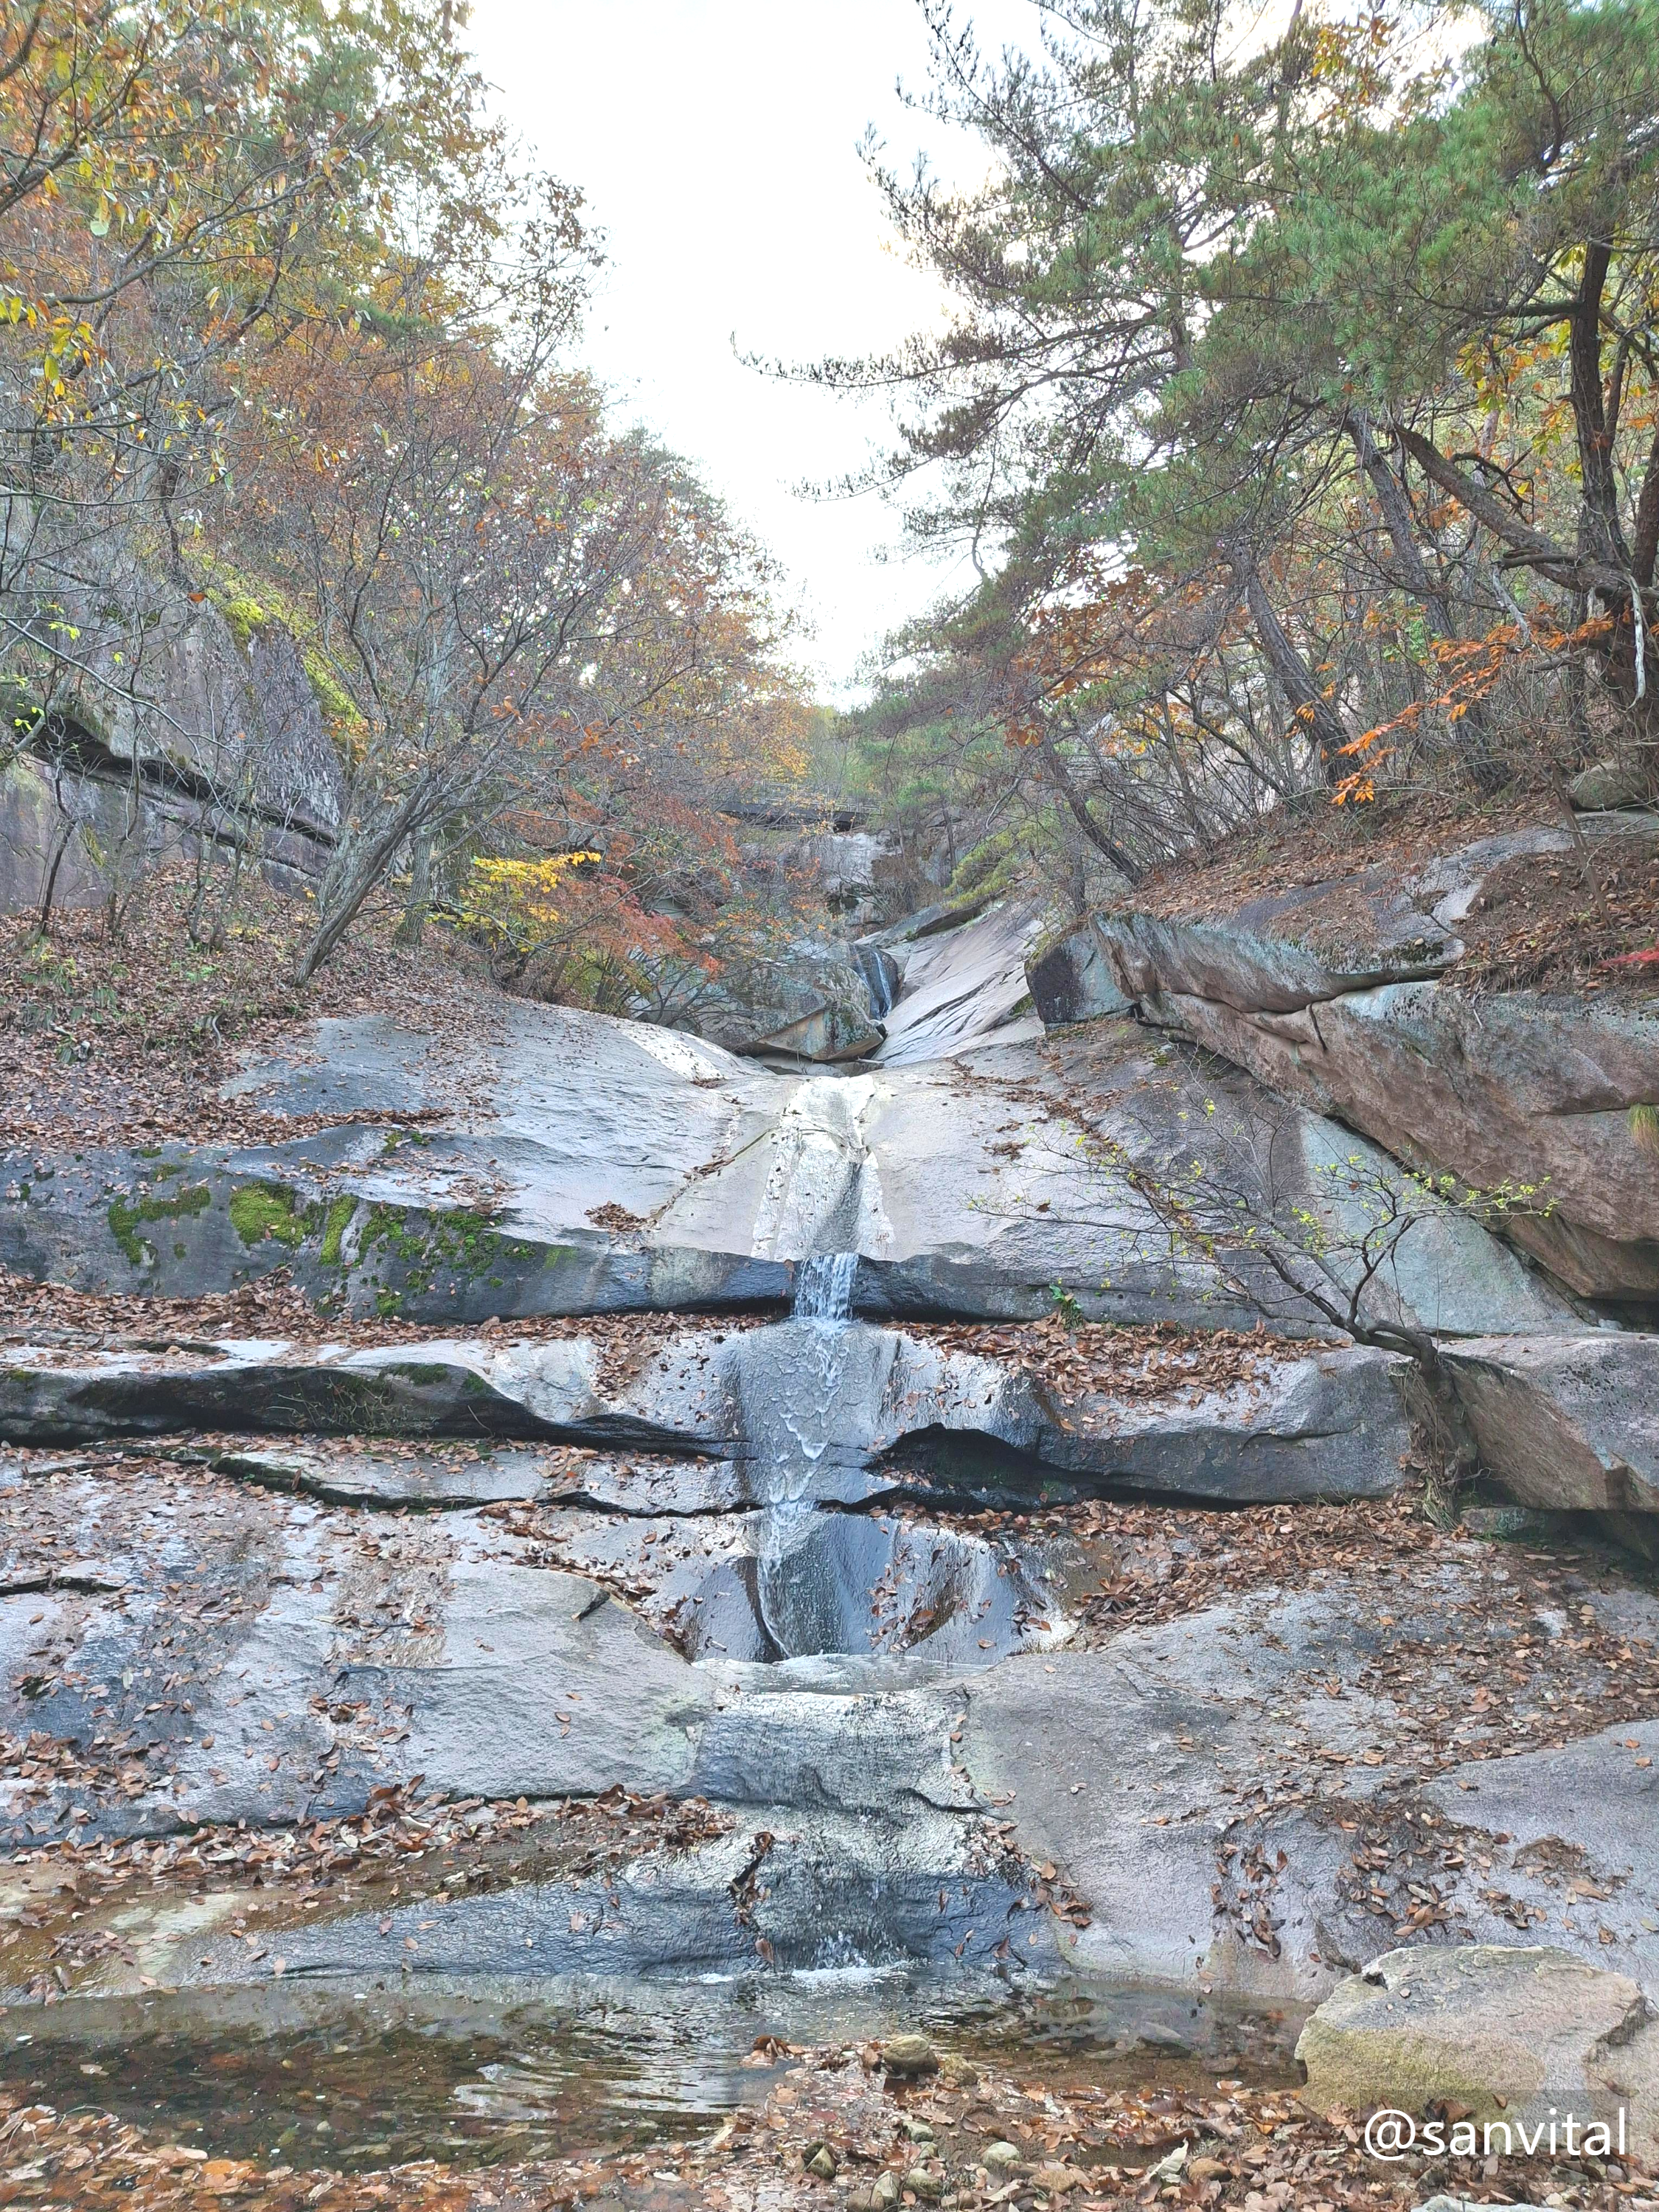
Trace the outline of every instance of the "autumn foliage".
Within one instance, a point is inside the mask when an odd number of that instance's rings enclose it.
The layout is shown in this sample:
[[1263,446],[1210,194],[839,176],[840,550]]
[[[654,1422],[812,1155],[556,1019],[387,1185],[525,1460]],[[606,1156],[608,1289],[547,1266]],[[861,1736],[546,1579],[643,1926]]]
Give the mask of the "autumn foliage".
[[[14,748],[48,753],[89,729],[167,759],[216,759],[219,734],[177,726],[182,707],[141,672],[160,638],[189,644],[198,608],[219,609],[240,635],[282,630],[295,643],[343,775],[344,801],[300,967],[302,981],[333,956],[361,916],[398,918],[410,936],[435,912],[544,988],[624,995],[665,957],[714,958],[641,859],[672,819],[689,870],[731,875],[719,804],[735,787],[798,776],[808,708],[787,659],[768,562],[678,459],[615,425],[574,355],[593,250],[577,192],[537,171],[491,114],[448,0],[34,1],[0,30],[0,449],[10,514],[0,591],[0,665]],[[214,793],[213,838],[244,845],[226,793]],[[592,854],[559,900],[544,898],[575,852]],[[202,927],[227,926],[222,897]]]

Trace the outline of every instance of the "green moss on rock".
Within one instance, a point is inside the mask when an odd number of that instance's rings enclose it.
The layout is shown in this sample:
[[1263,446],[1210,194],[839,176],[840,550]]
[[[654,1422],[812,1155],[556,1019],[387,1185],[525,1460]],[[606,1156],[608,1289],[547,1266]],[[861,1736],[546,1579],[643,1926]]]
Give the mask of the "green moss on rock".
[[167,1197],[147,1196],[131,1203],[118,1197],[109,1206],[106,1218],[112,1237],[132,1267],[143,1266],[146,1242],[139,1234],[141,1224],[164,1219],[179,1219],[203,1212],[211,1203],[211,1192],[206,1184],[186,1186]]
[[296,1209],[294,1193],[283,1185],[254,1184],[242,1187],[233,1194],[228,1209],[231,1223],[243,1245],[252,1249],[270,1237],[294,1249],[306,1239],[315,1207],[304,1213]]
[[343,1237],[358,1202],[351,1196],[340,1196],[331,1202],[325,1218],[321,1250],[321,1261],[329,1267],[340,1265]]

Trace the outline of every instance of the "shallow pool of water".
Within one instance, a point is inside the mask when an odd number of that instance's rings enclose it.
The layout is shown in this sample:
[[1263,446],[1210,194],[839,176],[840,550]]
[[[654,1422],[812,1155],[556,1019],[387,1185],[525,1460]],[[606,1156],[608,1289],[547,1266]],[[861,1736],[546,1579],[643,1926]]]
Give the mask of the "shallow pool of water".
[[109,2002],[79,2000],[0,2020],[0,2086],[57,2106],[112,2111],[149,2136],[221,2156],[360,2170],[429,2157],[456,2166],[580,2154],[711,2130],[728,2112],[764,2100],[775,2069],[754,2057],[758,2038],[798,2044],[848,2044],[923,2027],[943,2050],[1018,2069],[1024,2077],[1200,2087],[1224,2076],[1266,2085],[1293,2082],[1297,2014],[1234,2010],[1168,1994],[1073,1984],[1017,1996],[994,1983],[972,1992],[899,1973],[884,1977],[792,1977],[736,1984],[588,1987],[539,1990],[428,1987],[410,1992],[307,1990],[176,1993]]

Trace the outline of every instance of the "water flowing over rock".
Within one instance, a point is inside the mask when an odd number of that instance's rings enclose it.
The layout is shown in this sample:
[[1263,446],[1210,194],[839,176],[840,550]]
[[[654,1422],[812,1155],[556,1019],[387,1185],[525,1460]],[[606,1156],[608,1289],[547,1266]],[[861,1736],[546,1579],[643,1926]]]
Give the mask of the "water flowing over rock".
[[[1021,966],[1042,917],[999,906],[872,947],[900,970],[881,1049],[848,1073],[780,1073],[664,1030],[533,1005],[465,1045],[372,1016],[319,1024],[238,1080],[267,1111],[332,1123],[262,1147],[194,1146],[8,1163],[0,1255],[30,1275],[152,1296],[226,1290],[282,1267],[339,1319],[338,1338],[9,1330],[0,1364],[0,1726],[18,1747],[0,1807],[13,1845],[293,1832],[376,1819],[375,1808],[705,1803],[697,1834],[670,1846],[623,1813],[605,1869],[535,1859],[490,1881],[319,1912],[270,1901],[284,1976],[398,1990],[415,1977],[767,1976],[928,1968],[1008,1988],[1043,1975],[1305,2007],[1375,1954],[1383,1922],[1354,1870],[1372,1835],[1463,1838],[1436,1859],[1435,1917],[1392,1897],[1388,1926],[1489,1944],[1548,1912],[1564,1948],[1651,1986],[1659,1972],[1653,1855],[1655,1722],[1619,1701],[1654,1649],[1659,1610],[1627,1579],[1521,1611],[1498,1547],[1437,1535],[1431,1559],[1387,1549],[1422,1449],[1413,1362],[1334,1334],[1281,1282],[1226,1277],[1148,1198],[1178,1176],[1238,1175],[1241,1203],[1298,1206],[1329,1282],[1346,1285],[1389,1157],[1332,1119],[1120,1014],[1041,1044]],[[1409,1235],[1364,1290],[1364,1316],[1436,1331],[1490,1472],[1539,1504],[1645,1506],[1644,1340],[1608,1330],[1468,1212],[1411,1185]],[[91,2005],[157,1980],[190,1993],[271,1985],[275,1967],[214,1913],[163,1901],[75,1984]],[[1562,1733],[1523,1749],[1461,1672],[1489,1640],[1505,1661],[1552,1665],[1605,1630],[1577,1709],[1546,1685],[1534,1705]],[[1349,1513],[1328,1559],[1294,1570],[1300,1516]],[[1176,1531],[1135,1577],[1132,1514]],[[1558,1929],[1568,1860],[1597,1903]],[[1253,1542],[1272,1569],[1236,1587],[1229,1562]],[[630,1334],[619,1312],[684,1310]]]

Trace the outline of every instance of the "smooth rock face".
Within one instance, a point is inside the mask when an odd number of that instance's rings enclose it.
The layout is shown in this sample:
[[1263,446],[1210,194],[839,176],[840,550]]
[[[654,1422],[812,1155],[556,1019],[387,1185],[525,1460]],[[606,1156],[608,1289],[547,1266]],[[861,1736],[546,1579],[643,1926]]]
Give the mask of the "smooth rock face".
[[839,946],[806,944],[782,957],[725,972],[718,994],[686,1024],[728,1051],[828,1063],[863,1059],[877,1049],[883,1038],[865,968]]
[[1565,1338],[1480,1339],[1446,1346],[1447,1359],[1485,1462],[1521,1504],[1541,1508],[1595,1511],[1647,1521],[1659,1552],[1659,1336],[1607,1332]]
[[1118,980],[1117,972],[1102,938],[1097,918],[1091,916],[1062,936],[1042,938],[1028,955],[1024,971],[1036,1012],[1047,1029],[1088,1020],[1126,1016],[1133,1005]]
[[[1139,1982],[1312,2002],[1373,1953],[1380,1924],[1352,1871],[1356,1826],[1435,1816],[1462,1870],[1434,1873],[1449,1923],[1474,1941],[1501,1940],[1519,1911],[1587,1958],[1652,1984],[1659,1972],[1656,1722],[1622,1723],[1559,1749],[1503,1759],[1510,1717],[1498,1706],[1467,1710],[1451,1765],[1413,1765],[1411,1729],[1421,1708],[1468,1700],[1446,1656],[1482,1631],[1522,1651],[1538,1622],[1504,1606],[1504,1571],[1481,1546],[1393,1575],[1334,1569],[1303,1589],[1266,1589],[1117,1637],[1102,1651],[1068,1650],[1063,1616],[1037,1613],[1044,1580],[996,1543],[882,1513],[803,1512],[821,1557],[803,1558],[788,1620],[834,1633],[775,1665],[732,1571],[766,1559],[765,1515],[710,1511],[654,1488],[609,1512],[569,1504],[549,1483],[531,1522],[459,1504],[404,1516],[383,1472],[379,1505],[325,1508],[241,1476],[187,1467],[164,1480],[113,1455],[93,1467],[0,1463],[0,1490],[49,1483],[54,1515],[20,1512],[31,1549],[0,1562],[0,1730],[22,1746],[0,1799],[9,1844],[175,1832],[204,1821],[264,1826],[354,1815],[389,1788],[535,1801],[628,1790],[704,1796],[733,1820],[729,1836],[675,1858],[642,1840],[619,1879],[526,1877],[516,1890],[398,1908],[389,1950],[372,1915],[295,1921],[270,1948],[293,1972],[365,1971],[416,1946],[418,1970],[574,1972],[745,1970],[763,1939],[785,1966],[1011,1959]],[[98,1986],[261,1979],[273,1971],[185,1902]],[[1092,1924],[1050,1920],[1006,1850],[1054,1863]],[[634,1604],[612,1594],[647,1552],[675,1555]],[[672,1617],[703,1595],[695,1662],[665,1640]],[[1638,1590],[1601,1595],[1628,1636],[1653,1631]],[[752,1917],[733,1917],[733,1882],[765,1859]],[[55,1557],[39,1538],[73,1529],[76,1556]],[[67,1764],[35,1756],[27,1740],[76,1747]],[[637,1474],[617,1466],[610,1477],[624,1499]],[[1595,1905],[1563,1894],[1564,1865]],[[206,1446],[228,1470],[236,1448]]]
[[1528,2130],[1575,2116],[1582,2145],[1585,2126],[1599,2121],[1608,2130],[1611,2152],[1648,2159],[1659,2146],[1659,2020],[1635,1982],[1553,1947],[1431,1946],[1389,1951],[1326,1997],[1304,2030],[1296,2051],[1307,2068],[1306,2099],[1321,2110],[1338,2106],[1361,2114],[1384,2106],[1419,2116],[1431,2103],[1466,2106],[1477,2129],[1495,2122]]
[[[796,1260],[838,1249],[861,1255],[855,1303],[865,1312],[1031,1319],[1052,1310],[1056,1285],[1090,1317],[1249,1327],[1262,1312],[1287,1331],[1322,1333],[1328,1324],[1263,1268],[1246,1297],[1172,1232],[1146,1193],[1202,1173],[1215,1188],[1333,1221],[1319,1265],[1340,1280],[1358,1224],[1344,1221],[1343,1159],[1361,1140],[1129,1022],[1102,1023],[1039,1052],[1036,1016],[1020,1012],[1026,915],[994,906],[978,920],[899,947],[910,964],[880,1058],[854,1073],[786,1078],[676,1032],[564,1009],[504,1002],[500,1032],[458,1041],[369,1017],[320,1022],[232,1086],[271,1114],[344,1116],[337,1126],[265,1147],[204,1146],[0,1159],[0,1262],[28,1277],[139,1295],[195,1296],[285,1267],[316,1301],[459,1327],[494,1316],[750,1305],[787,1298]],[[1472,1334],[1573,1325],[1573,1310],[1465,1214],[1407,1188],[1412,1231],[1364,1295],[1377,1315]],[[417,1131],[387,1122],[414,1110],[426,1118]]]
[[1502,1216],[1503,1231],[1581,1296],[1648,1301],[1659,1293],[1659,1188],[1630,1125],[1630,1108],[1659,1097],[1659,1017],[1517,993],[1499,994],[1479,1003],[1431,984],[1396,984],[1349,994],[1288,1014],[1243,1014],[1218,1004],[1172,993],[1152,1009],[1282,1092],[1351,1122],[1398,1154],[1491,1193],[1531,1191]]
[[[1448,1919],[1468,1941],[1501,1944],[1516,1933],[1502,1906],[1547,1921],[1554,1938],[1599,1967],[1608,1959],[1601,1929],[1614,1937],[1619,1964],[1646,1987],[1659,1989],[1659,1869],[1651,1844],[1659,1798],[1652,1765],[1659,1722],[1622,1724],[1557,1752],[1482,1757],[1504,1740],[1504,1715],[1469,1731],[1466,1756],[1420,1792],[1405,1763],[1417,1706],[1446,1694],[1435,1653],[1449,1638],[1484,1632],[1481,1562],[1378,1593],[1367,1578],[1332,1572],[1311,1590],[1259,1592],[1152,1627],[1127,1629],[1101,1653],[1020,1655],[967,1680],[963,1757],[981,1790],[1015,1823],[1025,1850],[1060,1865],[1093,1917],[1088,1929],[1058,1931],[1069,1964],[1104,1978],[1224,1989],[1278,2001],[1318,2002],[1340,1972],[1365,1964],[1391,1919],[1374,1917],[1352,1870],[1355,1820],[1374,1818],[1385,1830],[1422,1803],[1490,1862],[1433,1875]],[[1563,1915],[1559,1865],[1578,1869],[1602,1903]],[[1390,1678],[1380,1663],[1410,1647],[1414,1664]]]
[[877,1056],[882,1066],[896,1066],[949,1057],[972,1044],[1032,1042],[1042,1036],[1042,1023],[1030,1005],[1024,954],[1041,927],[1041,910],[1005,902],[952,930],[894,948],[902,972],[902,991],[884,1019],[885,1039]]

